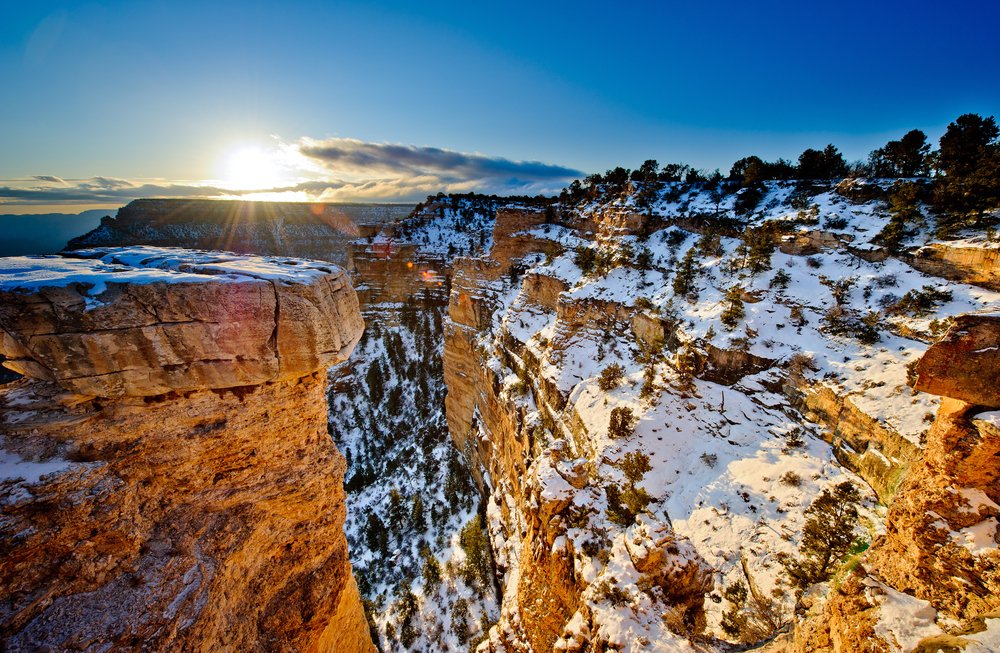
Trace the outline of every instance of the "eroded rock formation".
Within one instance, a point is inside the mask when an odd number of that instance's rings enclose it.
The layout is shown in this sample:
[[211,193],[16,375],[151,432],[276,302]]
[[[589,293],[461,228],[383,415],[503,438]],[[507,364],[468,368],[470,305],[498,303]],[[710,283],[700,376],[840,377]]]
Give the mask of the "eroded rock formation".
[[[934,650],[946,645],[957,651],[975,643],[975,634],[985,629],[984,619],[996,619],[1000,605],[1000,528],[1000,412],[1000,386],[996,381],[997,349],[1000,344],[1000,316],[993,314],[960,315],[951,330],[923,356],[916,367],[916,389],[945,396],[928,436],[924,455],[912,468],[888,511],[885,534],[876,540],[864,561],[838,588],[832,590],[827,601],[806,601],[813,606],[813,615],[798,628],[796,647],[800,651]],[[905,605],[903,621],[899,616],[901,602]],[[885,605],[895,603],[895,615]]]
[[363,330],[355,294],[339,269],[291,261],[218,256],[182,251],[105,251],[99,259],[3,259],[1,321],[5,352],[28,376],[0,393],[0,443],[4,473],[0,480],[0,632],[5,650],[374,651],[347,555],[343,482],[345,462],[326,434],[326,365],[348,357]]

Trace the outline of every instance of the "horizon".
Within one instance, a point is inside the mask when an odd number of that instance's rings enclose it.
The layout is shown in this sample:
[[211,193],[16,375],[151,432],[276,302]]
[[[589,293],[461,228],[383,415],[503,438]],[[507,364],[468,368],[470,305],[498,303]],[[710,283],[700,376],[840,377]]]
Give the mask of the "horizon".
[[618,166],[634,168],[649,158],[726,173],[734,161],[747,155],[794,160],[804,149],[834,144],[852,161],[912,129],[922,129],[934,145],[949,123],[963,113],[995,114],[1000,102],[1000,46],[989,32],[1000,10],[990,2],[973,1],[956,8],[925,2],[871,6],[855,2],[818,10],[776,1],[753,7],[731,1],[711,10],[649,2],[610,11],[596,3],[506,6],[504,11],[446,3],[416,8],[404,3],[299,3],[292,7],[226,2],[207,8],[188,2],[67,2],[15,7],[1,30],[0,67],[8,81],[9,99],[0,109],[0,137],[8,154],[0,164],[0,213],[76,212],[117,207],[139,197],[386,203],[414,203],[440,191],[527,195],[553,194],[573,180]]

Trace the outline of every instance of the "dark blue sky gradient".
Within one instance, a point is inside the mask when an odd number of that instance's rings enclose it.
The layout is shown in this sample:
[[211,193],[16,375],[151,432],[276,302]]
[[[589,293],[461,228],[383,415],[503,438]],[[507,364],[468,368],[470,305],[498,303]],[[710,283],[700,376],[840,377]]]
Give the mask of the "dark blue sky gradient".
[[947,123],[965,111],[1000,115],[1000,4],[994,0],[881,2],[720,2],[598,3],[576,2],[298,2],[164,2],[4,2],[0,24],[0,179],[29,175],[151,177],[195,180],[209,177],[217,157],[234,142],[343,136],[369,141],[431,146],[598,171],[617,165],[636,166],[648,157],[726,170],[733,160],[749,153],[794,159],[802,149],[834,142],[852,159],[915,127],[937,138]]

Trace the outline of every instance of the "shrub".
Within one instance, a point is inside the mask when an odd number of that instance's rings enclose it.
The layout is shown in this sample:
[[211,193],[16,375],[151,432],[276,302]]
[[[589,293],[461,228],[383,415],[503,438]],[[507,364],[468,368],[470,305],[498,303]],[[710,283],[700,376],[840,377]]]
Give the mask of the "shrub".
[[951,291],[947,289],[942,290],[930,285],[925,285],[919,290],[911,290],[887,309],[888,313],[894,315],[911,315],[917,317],[928,315],[936,309],[939,305],[952,299],[953,295]]
[[595,586],[594,593],[594,598],[598,601],[606,601],[616,608],[623,608],[631,603],[632,597],[624,590],[609,579],[605,579]]
[[754,644],[771,638],[786,624],[778,603],[755,592],[748,592],[746,585],[741,580],[727,586],[723,591],[723,595],[732,607],[724,612],[720,624],[724,632],[741,643]]
[[598,382],[598,386],[602,391],[607,392],[613,389],[619,385],[624,377],[624,371],[621,365],[614,363],[605,367],[601,373]]
[[772,278],[769,284],[769,288],[782,289],[786,289],[791,280],[791,276],[784,270],[778,270]]
[[846,228],[848,224],[848,220],[844,217],[833,215],[824,219],[824,227],[831,230],[841,230]]
[[780,477],[779,481],[784,485],[792,487],[799,487],[802,482],[801,476],[793,471],[788,471]]

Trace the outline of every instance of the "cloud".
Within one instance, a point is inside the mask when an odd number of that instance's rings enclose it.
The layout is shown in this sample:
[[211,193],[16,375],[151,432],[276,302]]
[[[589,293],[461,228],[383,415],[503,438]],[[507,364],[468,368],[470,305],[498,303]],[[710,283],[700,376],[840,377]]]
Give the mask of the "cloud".
[[377,173],[397,177],[420,175],[434,175],[446,181],[500,179],[506,178],[513,183],[533,184],[543,181],[557,181],[564,182],[584,175],[579,171],[571,168],[534,161],[517,161],[475,153],[465,153],[440,148],[369,142],[347,138],[332,138],[323,140],[302,139],[297,147],[300,153],[319,162],[329,170],[343,174],[366,174]]
[[518,161],[475,153],[465,153],[440,148],[368,142],[345,138],[318,140],[304,138],[296,143],[283,145],[283,153],[298,162],[296,167],[297,181],[271,188],[232,189],[207,181],[201,183],[159,180],[133,180],[100,176],[84,179],[66,179],[52,175],[38,175],[28,178],[0,182],[0,204],[124,204],[134,199],[147,197],[170,198],[229,198],[238,197],[316,201],[383,201],[416,202],[439,192],[476,192],[501,195],[532,195],[557,193],[572,179],[582,177],[584,173],[571,168],[534,161]]
[[[98,177],[81,180],[65,180],[51,175],[38,175],[31,179],[48,183],[42,184],[34,183],[30,180],[13,180],[0,187],[0,203],[36,204],[123,204],[140,197],[220,197],[226,195],[234,195],[234,191],[211,186],[169,183],[139,183],[127,180]],[[49,184],[60,183],[58,187]]]

